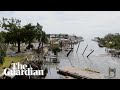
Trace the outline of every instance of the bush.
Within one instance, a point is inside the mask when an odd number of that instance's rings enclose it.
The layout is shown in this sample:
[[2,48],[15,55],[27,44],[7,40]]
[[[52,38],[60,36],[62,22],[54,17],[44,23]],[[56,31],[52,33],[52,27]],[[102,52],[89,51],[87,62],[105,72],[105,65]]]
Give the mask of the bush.
[[33,44],[29,45],[25,48],[28,49],[32,48],[32,50],[34,46],[32,45]]
[[4,60],[5,55],[6,57],[6,52],[2,50],[0,50],[0,64],[3,64]]
[[4,58],[6,56],[6,52],[2,50],[1,49],[0,53]]
[[13,52],[15,50],[15,46],[12,45],[10,48]]
[[[107,34],[107,36],[106,34],[104,38],[99,38],[99,42],[98,43],[103,45],[108,48],[112,48],[115,49],[120,50],[120,35],[118,34]],[[111,43],[110,44],[110,42],[111,42]]]
[[58,47],[53,47],[52,50],[55,56],[56,54],[57,56],[57,52],[60,52],[60,48]]

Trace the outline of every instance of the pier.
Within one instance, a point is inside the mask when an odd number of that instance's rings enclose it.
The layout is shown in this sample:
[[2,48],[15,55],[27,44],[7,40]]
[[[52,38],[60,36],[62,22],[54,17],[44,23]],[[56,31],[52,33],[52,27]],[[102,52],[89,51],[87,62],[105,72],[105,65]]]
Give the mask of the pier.
[[81,79],[105,79],[104,75],[99,72],[94,71],[90,70],[84,70],[79,68],[71,67],[66,67],[64,68],[58,68],[58,72],[56,73],[58,73],[65,76],[70,76],[74,78]]

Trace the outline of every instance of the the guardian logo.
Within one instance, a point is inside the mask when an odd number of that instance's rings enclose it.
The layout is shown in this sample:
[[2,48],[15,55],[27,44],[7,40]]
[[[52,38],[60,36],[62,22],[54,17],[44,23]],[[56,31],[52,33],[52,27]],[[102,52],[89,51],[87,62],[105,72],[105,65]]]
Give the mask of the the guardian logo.
[[20,64],[19,62],[17,63],[12,63],[12,68],[5,68],[4,70],[4,74],[7,76],[11,76],[20,75],[24,75],[28,76],[35,75],[33,76],[38,75],[44,75],[44,71],[42,70],[33,70],[33,69],[30,65],[29,69],[28,66],[25,64]]

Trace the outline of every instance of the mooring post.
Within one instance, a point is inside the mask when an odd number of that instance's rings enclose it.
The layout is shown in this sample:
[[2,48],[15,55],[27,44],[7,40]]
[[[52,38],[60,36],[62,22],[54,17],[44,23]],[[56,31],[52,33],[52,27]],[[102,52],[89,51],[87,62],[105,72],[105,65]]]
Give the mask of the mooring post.
[[87,57],[90,57],[88,56],[94,52],[94,50],[93,50]]
[[79,48],[80,42],[79,42],[76,53],[77,53],[77,52]]
[[87,45],[82,54],[83,55],[86,50],[88,46],[89,45]]
[[67,53],[67,57],[68,57],[70,53],[73,49],[72,49]]

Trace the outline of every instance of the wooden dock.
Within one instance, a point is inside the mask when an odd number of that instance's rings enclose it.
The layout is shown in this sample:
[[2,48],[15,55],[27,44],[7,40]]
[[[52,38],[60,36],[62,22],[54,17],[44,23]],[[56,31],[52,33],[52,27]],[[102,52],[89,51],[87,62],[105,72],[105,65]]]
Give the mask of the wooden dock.
[[58,68],[57,74],[58,73],[65,76],[69,76],[79,79],[105,79],[104,75],[98,72],[93,71],[95,72],[88,70],[83,70],[79,68],[71,67],[67,67],[63,68]]

